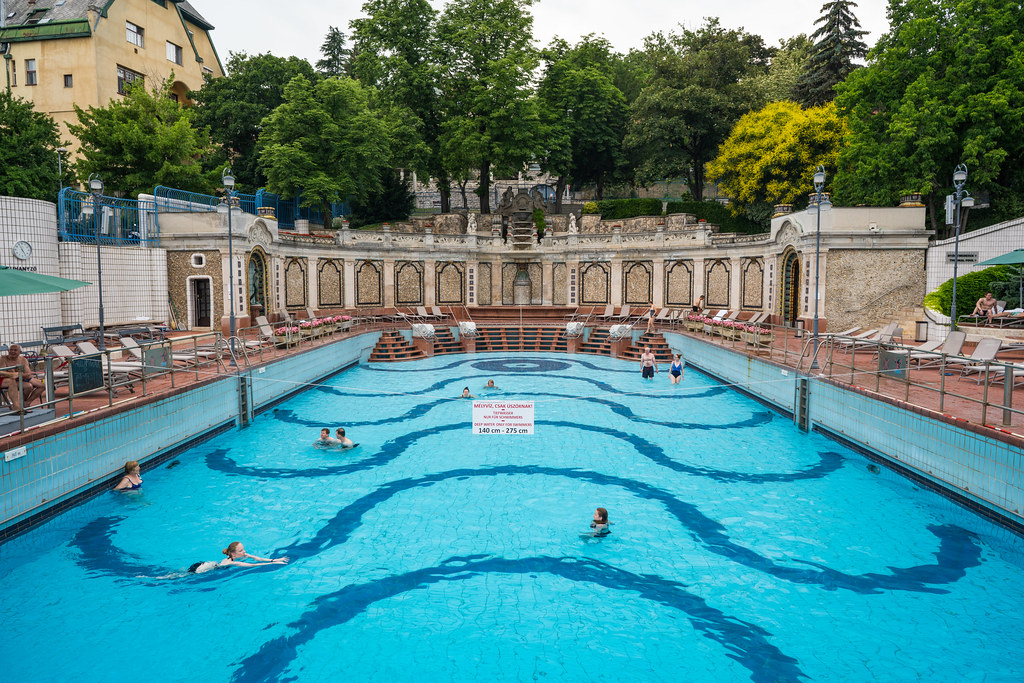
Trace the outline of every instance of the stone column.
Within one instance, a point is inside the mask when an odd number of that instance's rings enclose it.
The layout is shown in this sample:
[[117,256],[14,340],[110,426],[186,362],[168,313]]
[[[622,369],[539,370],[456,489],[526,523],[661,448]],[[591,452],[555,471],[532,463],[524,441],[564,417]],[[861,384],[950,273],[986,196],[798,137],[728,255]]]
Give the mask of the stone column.
[[623,283],[622,260],[618,258],[613,258],[611,262],[609,303],[618,306],[622,306],[622,291]]
[[692,301],[695,303],[700,297],[705,295],[705,263],[703,258],[695,257],[693,260],[693,285],[691,295]]
[[503,298],[502,294],[503,290],[503,261],[500,259],[491,262],[491,271],[492,305],[503,305]]
[[553,301],[553,264],[549,261],[544,260],[541,264],[542,272],[542,304],[546,306],[551,306]]
[[666,294],[664,290],[665,276],[665,264],[664,259],[653,259],[652,276],[652,296],[655,307],[661,308],[666,306],[665,302]]
[[730,269],[730,310],[740,310],[742,307],[742,259],[737,257],[733,257],[729,259]]
[[344,285],[343,289],[344,297],[344,308],[355,308],[356,291],[355,278],[355,266],[356,260],[348,258],[343,260],[343,277]]
[[423,297],[423,301],[425,305],[436,305],[437,301],[436,282],[436,261],[432,260],[424,260]]
[[383,298],[382,305],[386,308],[391,308],[395,306],[396,295],[395,288],[395,259],[385,259],[383,263]]

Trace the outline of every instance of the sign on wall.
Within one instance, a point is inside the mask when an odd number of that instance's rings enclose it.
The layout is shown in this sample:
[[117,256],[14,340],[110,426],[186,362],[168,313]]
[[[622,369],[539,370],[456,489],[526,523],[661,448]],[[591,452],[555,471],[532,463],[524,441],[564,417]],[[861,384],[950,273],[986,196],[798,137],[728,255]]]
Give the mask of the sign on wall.
[[510,434],[521,435],[534,433],[534,403],[530,401],[473,401],[473,434]]

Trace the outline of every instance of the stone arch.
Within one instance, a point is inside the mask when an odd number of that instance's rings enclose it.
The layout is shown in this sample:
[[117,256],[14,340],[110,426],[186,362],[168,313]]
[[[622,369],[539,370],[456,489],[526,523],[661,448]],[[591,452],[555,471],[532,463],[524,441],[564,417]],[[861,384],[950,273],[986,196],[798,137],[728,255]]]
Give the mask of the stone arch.
[[800,313],[800,298],[802,275],[800,257],[796,250],[790,245],[779,258],[780,265],[779,272],[779,298],[777,311],[782,317],[785,324],[794,325]]
[[741,301],[741,308],[745,310],[760,310],[763,306],[764,276],[764,266],[762,258],[755,257],[746,259],[742,262]]
[[247,306],[251,316],[256,317],[267,314],[271,311],[269,304],[271,300],[270,294],[268,261],[266,253],[261,247],[257,246],[251,250],[247,261],[246,274]]

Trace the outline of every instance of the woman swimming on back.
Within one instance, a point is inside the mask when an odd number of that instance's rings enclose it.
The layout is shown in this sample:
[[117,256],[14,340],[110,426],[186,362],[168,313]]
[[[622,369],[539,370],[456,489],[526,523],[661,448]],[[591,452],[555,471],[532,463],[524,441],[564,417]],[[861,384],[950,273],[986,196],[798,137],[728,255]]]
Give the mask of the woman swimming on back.
[[123,490],[132,491],[141,489],[142,481],[140,474],[140,464],[136,461],[132,460],[125,463],[125,475],[116,486],[114,490]]
[[[203,573],[217,568],[234,566],[249,567],[271,564],[285,564],[289,561],[287,557],[277,558],[262,558],[247,553],[241,542],[235,541],[222,551],[226,558],[218,562],[213,561],[197,562],[190,566],[188,570],[189,573]],[[241,557],[258,561],[256,562],[240,562]]]

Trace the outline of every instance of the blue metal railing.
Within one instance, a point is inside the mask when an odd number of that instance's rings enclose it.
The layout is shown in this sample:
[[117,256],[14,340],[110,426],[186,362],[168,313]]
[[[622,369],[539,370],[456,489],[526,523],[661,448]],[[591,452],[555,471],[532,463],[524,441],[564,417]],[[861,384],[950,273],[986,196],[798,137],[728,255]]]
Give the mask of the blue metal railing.
[[154,195],[160,208],[166,211],[175,210],[189,212],[204,212],[215,211],[217,206],[221,203],[221,197],[196,193],[161,186],[157,186],[154,190]]
[[[302,197],[298,196],[291,200],[284,200],[278,195],[261,188],[255,195],[255,204],[258,209],[271,209],[276,218],[280,229],[287,230],[293,229],[297,219],[309,220],[311,228],[323,225],[323,212],[318,209],[300,206]],[[331,219],[347,215],[350,211],[347,202],[332,203],[331,212]]]
[[155,202],[100,196],[98,208],[92,195],[66,187],[58,194],[58,223],[59,235],[62,240],[105,245],[154,247],[158,245],[159,234]]

